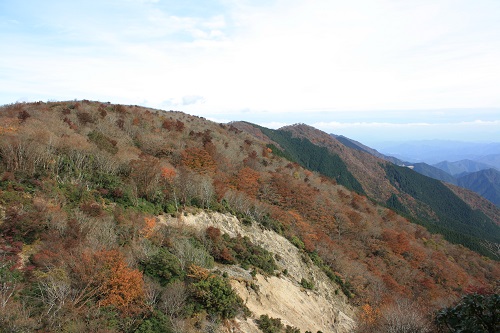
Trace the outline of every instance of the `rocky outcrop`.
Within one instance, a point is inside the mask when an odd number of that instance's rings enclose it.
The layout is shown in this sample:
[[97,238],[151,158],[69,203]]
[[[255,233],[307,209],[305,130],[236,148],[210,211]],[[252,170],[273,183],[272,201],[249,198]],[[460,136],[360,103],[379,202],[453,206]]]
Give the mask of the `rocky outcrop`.
[[[197,229],[201,233],[210,225],[233,237],[239,234],[247,237],[254,243],[261,246],[274,254],[277,263],[280,268],[279,273],[274,276],[266,276],[258,274],[253,277],[250,272],[235,266],[221,266],[216,268],[225,271],[230,278],[233,287],[244,301],[253,316],[245,320],[238,319],[241,332],[260,332],[256,325],[255,319],[264,314],[274,318],[280,318],[283,324],[298,327],[301,331],[342,333],[352,331],[355,326],[354,318],[355,314],[355,309],[347,303],[347,299],[340,290],[338,285],[332,283],[322,271],[310,261],[309,257],[303,253],[285,238],[272,231],[263,229],[255,223],[251,225],[243,225],[236,217],[226,214],[201,212],[176,218],[162,217],[163,223]],[[314,289],[304,289],[300,283],[302,279],[313,282]]]

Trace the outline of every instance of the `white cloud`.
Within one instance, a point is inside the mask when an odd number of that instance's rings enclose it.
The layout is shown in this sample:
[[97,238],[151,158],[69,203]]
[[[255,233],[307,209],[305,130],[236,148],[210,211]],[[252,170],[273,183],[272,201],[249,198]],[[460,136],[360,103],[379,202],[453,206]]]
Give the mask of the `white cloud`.
[[329,122],[319,122],[317,123],[313,123],[313,126],[318,128],[325,129],[331,129],[354,128],[377,128],[381,129],[394,127],[392,128],[418,127],[422,127],[435,126],[438,124],[424,123],[391,123],[369,122],[355,122],[351,123]]
[[263,122],[265,123],[260,123],[261,126],[268,128],[274,129],[278,129],[285,126],[291,125],[290,123],[280,122]]
[[474,126],[489,126],[494,127],[499,126],[500,129],[500,120],[493,121],[475,120],[473,121],[462,121],[451,123],[409,123],[367,122],[354,122],[350,123],[332,122],[318,122],[311,124],[315,127],[323,129],[331,129],[354,128],[397,128],[402,129],[412,127],[410,128],[425,127],[434,127],[455,126],[459,127]]
[[204,103],[205,100],[203,96],[193,95],[189,95],[187,96],[183,96],[182,101],[182,105],[186,105],[185,106],[194,104],[203,103]]
[[[8,23],[0,32],[0,43],[10,46],[0,53],[0,84],[4,88],[0,95],[0,103],[10,103],[20,97],[37,100],[83,98],[178,109],[208,117],[231,119],[229,113],[263,119],[268,123],[297,122],[311,123],[336,121],[340,123],[376,123],[429,123],[471,120],[471,109],[440,115],[435,111],[398,111],[453,108],[500,107],[500,97],[496,88],[500,86],[500,27],[496,15],[500,9],[500,2],[489,0],[475,1],[425,0],[414,2],[357,0],[349,1],[313,0],[278,0],[270,2],[234,0],[222,2],[223,6],[190,11],[188,3],[168,4],[162,1],[132,0],[124,2],[91,0],[81,3],[49,1],[43,3],[33,1],[27,9],[12,10],[3,14]],[[498,113],[478,116],[482,120],[498,120]],[[75,12],[86,19],[75,19]],[[204,96],[195,100],[188,96]],[[251,113],[240,113],[247,108]]]

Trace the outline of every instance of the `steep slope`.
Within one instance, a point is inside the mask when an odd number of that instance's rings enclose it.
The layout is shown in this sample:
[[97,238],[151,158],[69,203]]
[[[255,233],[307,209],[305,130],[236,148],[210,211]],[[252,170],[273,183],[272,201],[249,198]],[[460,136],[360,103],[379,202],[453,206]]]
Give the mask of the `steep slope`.
[[[235,289],[242,298],[245,304],[254,315],[254,319],[258,319],[262,315],[268,315],[274,318],[280,318],[284,324],[296,327],[302,331],[345,332],[352,331],[355,325],[354,318],[355,312],[345,296],[334,291],[339,288],[308,258],[303,256],[300,250],[283,237],[270,230],[263,230],[256,224],[243,226],[236,217],[217,213],[208,213],[202,212],[194,215],[181,216],[180,218],[165,218],[163,223],[183,228],[190,227],[202,232],[209,227],[214,227],[233,237],[241,236],[249,238],[253,243],[258,244],[274,254],[278,258],[277,263],[281,272],[286,270],[286,274],[281,274],[277,276],[267,276],[257,273],[253,278],[249,273],[234,266],[216,267],[228,274]],[[314,282],[314,289],[305,289],[300,283],[303,279]],[[247,319],[246,324],[255,331],[259,332],[253,320]]]
[[[0,327],[13,331],[74,332],[251,332],[272,317],[274,325],[286,323],[289,331],[321,329],[325,332],[346,331],[355,326],[358,332],[392,330],[386,318],[398,304],[406,304],[406,311],[424,319],[470,290],[496,290],[500,276],[500,264],[465,248],[452,244],[386,207],[388,202],[401,211],[424,207],[431,219],[445,214],[445,201],[440,211],[422,198],[414,198],[409,194],[435,184],[415,185],[409,168],[388,170],[390,164],[365,153],[349,149],[325,133],[308,128],[302,129],[311,139],[282,135],[283,145],[273,142],[259,128],[246,133],[234,125],[219,124],[182,113],[87,101],[21,103],[0,107],[0,271],[4,283],[1,295]],[[497,211],[478,201],[475,207],[498,217]],[[407,181],[377,183],[379,175]],[[438,194],[449,201],[450,194],[436,186]],[[352,190],[354,177],[364,192]],[[320,173],[333,167],[333,178]],[[453,201],[452,208],[464,209],[459,202]],[[309,163],[317,172],[300,166]],[[465,211],[473,223],[474,212]],[[328,156],[314,157],[316,151]],[[287,143],[293,150],[287,154]]]
[[434,166],[429,165],[425,163],[415,163],[410,165],[414,171],[431,178],[439,180],[456,185],[457,184],[457,180],[452,175],[445,171],[441,169]]
[[465,188],[469,189],[477,193],[497,205],[500,205],[500,172],[495,169],[487,169],[465,175],[458,178],[458,185]]
[[363,151],[368,153],[374,156],[385,160],[398,165],[403,165],[406,163],[394,157],[385,155],[379,152],[375,149],[369,147],[355,140],[346,137],[341,135],[330,134],[336,139],[347,147]]
[[[385,172],[379,163],[381,160],[368,153],[359,150],[349,149],[337,140],[329,135],[323,132],[306,125],[301,125],[286,127],[276,131],[253,125],[256,129],[264,130],[264,134],[274,135],[278,134],[278,138],[285,139],[283,144],[287,144],[286,139],[290,138],[287,132],[291,133],[294,137],[305,138],[311,143],[318,146],[327,148],[332,154],[337,156],[348,166],[348,170],[360,184],[363,192],[367,194],[369,197],[376,198],[381,201],[388,200],[392,192],[397,190],[388,182],[380,183],[378,180],[384,177]],[[233,124],[245,132],[246,126],[242,127],[239,123]],[[268,135],[268,140],[272,139]],[[296,150],[292,146],[291,150]],[[277,142],[278,146],[281,144]]]
[[288,153],[293,150],[293,143],[286,133],[290,133],[295,140],[302,139],[326,148],[332,153],[340,157],[368,196],[407,216],[432,231],[441,233],[450,241],[459,243],[486,255],[490,252],[482,245],[481,240],[486,239],[493,242],[500,242],[500,228],[482,212],[474,210],[466,203],[447,188],[444,184],[424,176],[405,167],[399,167],[375,157],[363,151],[346,147],[334,138],[325,133],[306,125],[299,124],[282,128],[276,131],[259,128],[270,138],[277,141]]
[[[310,141],[305,139],[292,137],[291,134],[285,131],[272,131],[260,126],[260,130],[283,148],[286,154],[284,156],[293,162],[297,162],[302,166],[310,170],[318,172],[333,179],[338,183],[346,187],[351,190],[364,194],[364,190],[361,185],[357,180],[347,169],[346,165],[338,155],[330,153],[326,148],[314,144]],[[274,153],[279,153],[276,149]]]

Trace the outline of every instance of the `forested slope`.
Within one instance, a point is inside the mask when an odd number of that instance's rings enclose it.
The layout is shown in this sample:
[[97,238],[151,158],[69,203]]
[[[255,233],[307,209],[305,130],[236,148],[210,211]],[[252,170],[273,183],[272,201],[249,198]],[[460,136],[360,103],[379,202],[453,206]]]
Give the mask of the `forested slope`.
[[[222,227],[193,228],[182,223],[170,224],[163,221],[180,221],[204,212],[235,216],[242,227],[254,228],[278,235],[294,246],[301,259],[323,274],[339,304],[348,300],[357,315],[355,319],[359,332],[387,331],[394,323],[387,318],[403,304],[421,333],[430,330],[435,310],[454,303],[459,297],[472,291],[498,292],[500,264],[458,245],[454,245],[385,206],[395,192],[398,202],[409,211],[419,206],[406,205],[413,187],[401,187],[404,171],[386,171],[385,165],[361,152],[353,153],[338,142],[333,143],[338,149],[331,161],[309,155],[314,151],[321,153],[330,148],[320,132],[305,140],[288,140],[307,149],[290,151],[280,143],[273,144],[264,136],[244,132],[232,125],[215,123],[182,113],[88,101],[19,103],[0,107],[0,272],[3,283],[0,290],[0,328],[7,332],[160,332],[241,331],[240,323],[250,323],[264,331],[276,324],[276,330],[297,332],[297,327],[287,327],[273,313],[258,315],[245,306],[244,296],[265,297],[257,291],[266,279],[286,281],[311,298],[326,284],[317,273],[309,275],[286,265],[286,253],[277,253],[258,238],[225,233]],[[379,176],[392,173],[396,181],[373,187]],[[231,287],[244,282],[230,271],[249,277],[243,289]],[[338,321],[331,320],[330,332],[339,331]],[[322,174],[324,162],[331,175]]]
[[458,185],[465,188],[469,189],[475,192],[494,203],[495,205],[500,206],[500,171],[492,168],[483,170],[464,175],[458,178]]
[[[495,243],[500,243],[500,227],[488,216],[478,209],[474,209],[460,197],[451,191],[442,183],[405,167],[401,167],[375,157],[370,153],[345,146],[331,136],[318,130],[306,125],[299,124],[285,127],[279,130],[266,129],[256,126],[283,149],[282,155],[290,154],[296,160],[296,151],[302,152],[304,156],[313,155],[318,160],[317,154],[321,154],[323,159],[329,156],[336,156],[342,163],[342,168],[330,166],[324,169],[313,169],[327,176],[335,172],[349,174],[350,180],[337,179],[338,183],[358,192],[366,194],[372,199],[395,210],[431,231],[439,233],[445,236],[447,240],[466,246],[482,254],[495,258],[496,254],[491,252],[489,246],[485,246],[484,240]],[[307,163],[302,160],[301,165],[308,167]],[[310,145],[315,146],[314,150]]]

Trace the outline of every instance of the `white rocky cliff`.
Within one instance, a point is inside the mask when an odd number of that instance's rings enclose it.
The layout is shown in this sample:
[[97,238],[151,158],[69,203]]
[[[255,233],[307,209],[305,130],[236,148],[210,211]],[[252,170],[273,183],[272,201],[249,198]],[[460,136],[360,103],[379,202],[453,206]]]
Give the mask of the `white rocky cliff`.
[[[261,246],[274,254],[281,273],[286,269],[287,273],[276,276],[265,276],[258,274],[253,278],[248,271],[236,266],[221,265],[216,268],[225,271],[231,280],[232,285],[252,313],[252,318],[238,319],[241,332],[260,332],[255,321],[261,315],[266,314],[270,317],[280,318],[283,324],[298,327],[301,331],[341,333],[352,331],[355,326],[354,318],[356,310],[348,304],[347,299],[340,290],[338,285],[334,283],[298,249],[285,238],[272,231],[264,230],[255,223],[249,226],[241,224],[235,216],[225,214],[201,212],[194,215],[190,214],[176,218],[161,217],[162,223],[186,227],[191,227],[202,232],[208,227],[212,226],[217,228],[233,237],[239,234],[248,237],[253,243]],[[299,283],[303,279],[315,282],[312,290],[303,288]]]

